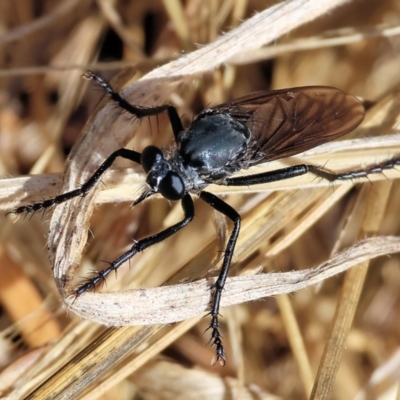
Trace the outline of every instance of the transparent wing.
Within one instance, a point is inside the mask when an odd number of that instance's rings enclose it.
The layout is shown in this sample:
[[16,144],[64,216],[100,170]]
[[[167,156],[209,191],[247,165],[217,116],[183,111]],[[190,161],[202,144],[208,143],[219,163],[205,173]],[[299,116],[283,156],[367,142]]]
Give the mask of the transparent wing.
[[246,124],[251,131],[253,142],[250,149],[249,160],[253,164],[282,158],[297,154],[339,137],[349,132],[359,125],[364,118],[365,108],[358,99],[336,88],[313,86],[309,87],[299,87],[274,91],[259,92],[236,99],[229,103],[223,104],[211,109],[211,113],[228,113],[237,120]]

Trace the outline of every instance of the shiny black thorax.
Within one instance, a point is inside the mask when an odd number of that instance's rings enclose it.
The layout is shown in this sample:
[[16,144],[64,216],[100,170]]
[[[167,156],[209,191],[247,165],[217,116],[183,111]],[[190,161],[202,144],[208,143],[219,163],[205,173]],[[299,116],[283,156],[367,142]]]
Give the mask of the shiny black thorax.
[[186,190],[200,190],[211,183],[216,183],[246,167],[246,157],[250,142],[251,132],[245,125],[233,118],[228,114],[209,114],[205,111],[185,130],[179,133],[177,137],[177,148],[168,161],[173,169],[180,175],[185,183]]

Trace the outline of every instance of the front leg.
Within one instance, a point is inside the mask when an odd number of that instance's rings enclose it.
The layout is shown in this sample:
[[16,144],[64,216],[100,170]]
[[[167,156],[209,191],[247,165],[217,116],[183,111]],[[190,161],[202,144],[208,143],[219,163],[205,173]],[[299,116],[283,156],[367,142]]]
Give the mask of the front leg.
[[112,271],[116,272],[119,267],[139,252],[144,251],[145,249],[163,241],[177,232],[191,222],[194,216],[194,203],[189,193],[186,193],[183,197],[181,201],[185,216],[183,220],[168,228],[158,233],[135,242],[131,249],[112,262],[108,267],[97,273],[97,274],[75,289],[75,295],[78,296],[86,292],[95,288],[100,282],[104,282],[107,277]]
[[81,196],[82,197],[91,190],[101,177],[105,171],[111,167],[117,157],[128,159],[136,163],[141,164],[141,154],[133,150],[121,148],[110,155],[100,166],[94,173],[80,188],[57,196],[51,199],[29,205],[19,207],[8,213],[11,214],[20,214],[25,212],[29,214],[34,213],[37,211],[68,201],[75,197]]
[[208,192],[204,191],[200,193],[200,198],[233,221],[234,226],[227,244],[222,267],[216,282],[213,287],[214,291],[211,303],[211,309],[210,313],[211,317],[211,322],[209,328],[211,331],[211,338],[212,346],[216,346],[216,357],[213,362],[213,365],[219,361],[221,365],[225,365],[225,354],[219,329],[219,314],[221,295],[226,281],[234,250],[240,230],[241,218],[239,214],[232,207],[216,196]]
[[156,116],[167,110],[173,131],[176,143],[178,135],[183,129],[182,123],[175,107],[168,105],[164,105],[152,107],[148,107],[133,105],[124,99],[118,92],[114,91],[110,84],[103,78],[99,75],[91,71],[87,71],[83,76],[85,79],[92,80],[108,94],[114,102],[115,102],[123,109],[129,113],[140,119],[144,117]]

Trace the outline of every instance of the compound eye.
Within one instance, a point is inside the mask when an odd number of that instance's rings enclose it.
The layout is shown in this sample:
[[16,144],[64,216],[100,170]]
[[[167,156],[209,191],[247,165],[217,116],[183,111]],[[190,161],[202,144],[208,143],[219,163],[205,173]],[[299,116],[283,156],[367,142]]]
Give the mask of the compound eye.
[[150,171],[154,164],[155,164],[159,162],[164,159],[163,153],[161,151],[158,147],[154,146],[147,146],[143,151],[141,155],[141,163],[143,170],[147,173]]
[[169,171],[166,175],[161,181],[158,188],[158,192],[164,197],[169,200],[173,201],[178,200],[182,198],[185,192],[184,184],[180,176],[176,172]]

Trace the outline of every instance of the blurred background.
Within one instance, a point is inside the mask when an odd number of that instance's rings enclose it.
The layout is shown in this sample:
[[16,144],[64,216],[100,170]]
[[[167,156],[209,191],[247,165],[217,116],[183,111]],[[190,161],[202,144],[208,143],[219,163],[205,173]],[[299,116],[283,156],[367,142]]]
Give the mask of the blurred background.
[[[119,90],[156,68],[215,40],[218,36],[278,2],[255,0],[147,0],[60,0],[1,0],[0,5],[0,173],[4,191],[9,183],[6,178],[44,174],[60,181],[69,152],[104,94],[80,77],[88,68],[99,73]],[[215,351],[208,346],[207,317],[177,332],[177,325],[159,328],[137,345],[122,363],[110,363],[107,373],[88,388],[84,398],[153,399],[251,399],[308,399],[331,328],[344,278],[341,274],[312,289],[305,289],[281,300],[271,298],[222,310],[222,329],[228,357],[225,368],[209,365]],[[368,110],[366,127],[354,133],[353,138],[399,133],[397,117],[400,113],[400,3],[396,0],[355,0],[296,30],[266,48],[251,52],[194,80],[184,91],[171,95],[170,103],[176,106],[185,126],[203,109],[255,91],[307,85],[335,86],[364,100]],[[108,331],[106,327],[79,319],[64,309],[51,273],[46,246],[51,211],[11,223],[11,218],[0,217],[0,395],[22,399],[53,374],[63,374],[62,367],[80,351],[93,351],[92,340]],[[233,275],[250,271],[286,271],[310,268],[328,259],[335,252],[351,245],[363,237],[362,222],[367,193],[375,184],[368,183],[351,187],[309,223],[281,252],[270,248],[286,238],[335,192],[336,187],[290,191],[230,194],[224,198],[249,221],[234,257]],[[374,259],[363,284],[363,289],[331,394],[333,399],[399,399],[400,359],[400,258],[396,255]],[[104,290],[161,285],[180,271],[182,280],[194,277],[181,271],[196,271],[195,276],[215,275],[229,224],[201,202],[196,200],[196,218],[190,226],[164,243],[138,255],[116,280],[112,275]],[[157,232],[180,218],[180,206],[157,199],[132,208],[128,202],[98,204],[93,216],[80,277],[86,277],[130,248],[132,241]],[[372,234],[400,235],[400,187],[397,181],[383,180],[382,193],[388,193],[379,210],[379,225]],[[167,146],[173,139],[168,119],[162,116],[157,121],[143,122],[126,147],[140,151],[147,145]],[[356,168],[360,167],[359,153],[344,156]],[[299,338],[305,362],[294,349],[293,338]],[[58,194],[51,186],[46,186],[42,198]],[[257,221],[267,230],[250,230]],[[134,362],[145,350],[150,352],[141,362]],[[371,163],[382,159],[371,150]],[[80,371],[74,379],[84,379],[85,372]],[[133,167],[128,163],[120,162],[116,167]],[[106,390],[98,385],[107,378]]]

